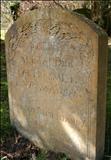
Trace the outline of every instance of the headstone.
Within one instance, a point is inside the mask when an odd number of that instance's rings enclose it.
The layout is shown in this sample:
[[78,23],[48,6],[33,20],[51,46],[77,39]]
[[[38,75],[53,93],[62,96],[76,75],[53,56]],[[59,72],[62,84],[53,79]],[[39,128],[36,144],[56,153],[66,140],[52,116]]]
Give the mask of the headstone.
[[104,152],[105,124],[106,89],[107,49],[107,35],[93,23],[77,14],[70,12],[57,6],[51,7],[40,8],[36,10],[30,11],[25,14],[14,23],[6,35],[6,47],[7,69],[9,89],[10,115],[12,123],[20,132],[34,142],[38,147],[43,148],[57,152],[64,152],[70,156],[74,160],[98,160],[102,159]]

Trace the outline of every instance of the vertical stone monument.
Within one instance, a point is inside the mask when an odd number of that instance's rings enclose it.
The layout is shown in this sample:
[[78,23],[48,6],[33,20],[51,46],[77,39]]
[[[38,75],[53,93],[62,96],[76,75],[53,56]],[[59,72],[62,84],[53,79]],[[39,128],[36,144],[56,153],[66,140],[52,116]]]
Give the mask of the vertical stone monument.
[[107,62],[107,35],[99,28],[95,24],[75,13],[70,12],[55,5],[56,6],[50,7],[40,8],[26,13],[13,24],[7,33],[6,38],[6,48],[7,70],[9,90],[10,115],[12,123],[20,132],[32,141],[39,147],[58,152],[64,152],[70,156],[74,160],[101,160],[103,156],[104,152],[105,126],[106,98],[106,84]]

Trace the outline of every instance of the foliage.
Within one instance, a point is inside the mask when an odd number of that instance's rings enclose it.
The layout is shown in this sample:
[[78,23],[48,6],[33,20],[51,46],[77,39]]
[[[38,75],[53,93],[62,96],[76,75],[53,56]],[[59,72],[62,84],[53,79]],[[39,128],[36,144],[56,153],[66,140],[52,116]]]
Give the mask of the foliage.
[[9,0],[10,1],[6,0],[2,0],[1,3],[1,39],[5,39],[5,35],[8,29],[11,25],[13,22],[14,19],[15,21],[18,17],[18,9],[17,9],[19,6],[19,0],[16,1],[12,0],[13,1]]
[[0,97],[1,101],[0,112],[1,117],[0,115],[1,121],[1,128],[0,133],[2,142],[5,138],[6,138],[12,134],[13,130],[10,123],[9,113],[8,102],[8,90],[6,76],[6,66],[4,53],[0,53],[1,67],[2,65],[1,72],[1,83],[0,81],[1,91]]
[[111,35],[111,1],[109,0],[104,1],[102,0],[98,1],[90,0],[89,1],[85,1],[85,2],[82,8],[80,8],[73,11],[75,11],[81,14],[82,14],[96,23],[101,27],[107,32],[110,37]]
[[47,158],[47,153],[46,152],[41,150],[41,152],[40,150],[37,156],[37,160],[46,160]]
[[92,20],[95,22],[104,29],[105,29],[107,33],[111,36],[111,1],[109,0],[104,0],[106,1],[101,0],[99,1],[95,1],[91,0],[91,10],[92,14],[91,17],[92,15]]
[[69,160],[67,156],[65,154],[61,153],[62,154],[57,155],[57,160]]
[[18,13],[20,6],[20,2],[18,2],[14,3],[14,4],[10,6],[11,14],[13,18],[14,21],[16,21],[19,16]]
[[91,10],[87,8],[79,8],[81,9],[77,9],[73,11],[83,15],[88,18],[91,19]]
[[4,1],[2,0],[1,5],[1,9],[2,13],[1,11],[2,17],[1,15],[2,20],[2,24],[5,24],[6,22],[11,23],[12,19],[15,21],[15,19],[16,21],[19,16],[18,12],[19,13],[20,4],[20,0],[15,1],[11,0],[13,1],[9,0],[11,1]]
[[12,18],[10,12],[10,7],[8,7],[12,4],[11,3],[10,1],[2,1],[1,4],[1,39],[4,39],[6,31],[10,26],[12,23]]

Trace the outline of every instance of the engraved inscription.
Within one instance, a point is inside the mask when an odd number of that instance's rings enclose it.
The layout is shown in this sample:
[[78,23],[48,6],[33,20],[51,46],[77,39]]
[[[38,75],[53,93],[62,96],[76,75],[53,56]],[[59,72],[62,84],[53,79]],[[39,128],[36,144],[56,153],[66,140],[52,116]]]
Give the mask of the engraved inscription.
[[[23,82],[28,88],[36,86],[35,82],[38,81],[46,76],[46,73],[41,73],[41,70],[37,69],[35,71],[35,67],[37,68],[41,66],[42,68],[46,68],[55,72],[55,76],[52,76],[49,72],[50,76],[48,77],[48,81],[54,81],[58,79],[61,83],[61,90],[56,90],[52,88],[56,88],[54,86],[48,87],[48,85],[45,85],[38,87],[38,90],[44,92],[51,94],[51,93],[56,94],[61,94],[64,96],[69,96],[73,95],[75,96],[77,91],[77,87],[80,88],[77,85],[76,79],[75,77],[80,74],[81,74],[81,70],[78,68],[76,75],[73,74],[72,68],[76,65],[77,59],[81,59],[78,62],[77,66],[82,65],[82,69],[84,73],[87,77],[84,81],[86,84],[90,75],[91,71],[90,69],[87,71],[88,68],[85,67],[91,64],[91,59],[93,59],[93,57],[89,56],[92,51],[91,40],[88,39],[86,35],[82,32],[79,34],[76,33],[80,30],[76,27],[77,28],[74,32],[72,27],[70,32],[68,29],[70,27],[66,25],[68,24],[60,23],[62,24],[56,24],[49,29],[49,38],[51,35],[51,37],[61,41],[61,45],[65,43],[64,42],[60,40],[70,40],[67,47],[71,47],[71,51],[69,54],[67,49],[65,47],[61,52],[61,47],[58,43],[54,44],[55,45],[57,45],[57,48],[53,45],[49,44],[49,41],[46,42],[42,41],[36,42],[36,43],[33,47],[32,55],[28,54],[21,57],[21,61],[22,63],[20,71],[19,69],[19,73],[23,78]],[[35,33],[39,31],[39,28],[34,27],[33,30],[32,35],[33,39],[35,37]],[[53,47],[55,47],[55,51],[56,49],[58,51],[53,55],[50,54],[52,49],[54,49]],[[29,70],[28,65],[32,66]],[[47,48],[49,51],[45,54]],[[66,71],[61,72],[61,69]],[[44,23],[41,20],[40,23]],[[86,39],[82,38],[86,36]],[[51,46],[48,49],[47,46]],[[33,54],[37,54],[34,57]],[[71,84],[76,84],[74,88],[74,85]],[[86,53],[83,55],[84,51]],[[37,49],[38,51],[38,56],[37,53]],[[68,84],[68,87],[65,85]],[[66,30],[65,34],[64,30]],[[72,24],[69,25],[72,26]],[[36,38],[34,42],[35,43]],[[36,25],[35,23],[34,26]],[[33,31],[36,30],[35,32]],[[81,38],[80,40],[78,39]],[[76,53],[75,51],[76,48]],[[59,72],[60,69],[60,74]]]

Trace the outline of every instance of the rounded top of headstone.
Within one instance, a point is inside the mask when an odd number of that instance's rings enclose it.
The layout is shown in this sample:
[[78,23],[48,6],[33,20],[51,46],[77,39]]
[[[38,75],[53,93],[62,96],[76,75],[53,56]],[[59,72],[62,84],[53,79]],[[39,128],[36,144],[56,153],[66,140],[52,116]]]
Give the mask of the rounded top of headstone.
[[16,30],[17,32],[21,29],[23,25],[27,23],[28,24],[32,23],[32,20],[34,25],[34,21],[45,19],[49,20],[49,23],[52,23],[60,21],[71,21],[76,24],[78,23],[78,27],[83,28],[84,26],[84,30],[88,31],[88,28],[91,32],[91,30],[99,36],[107,36],[106,32],[101,28],[93,22],[87,18],[79,14],[67,9],[63,8],[55,3],[52,2],[46,3],[46,5],[41,6],[36,9],[25,12],[22,16],[18,18],[10,28],[7,33],[6,36],[7,38],[7,34],[10,33],[11,30],[15,31]]

